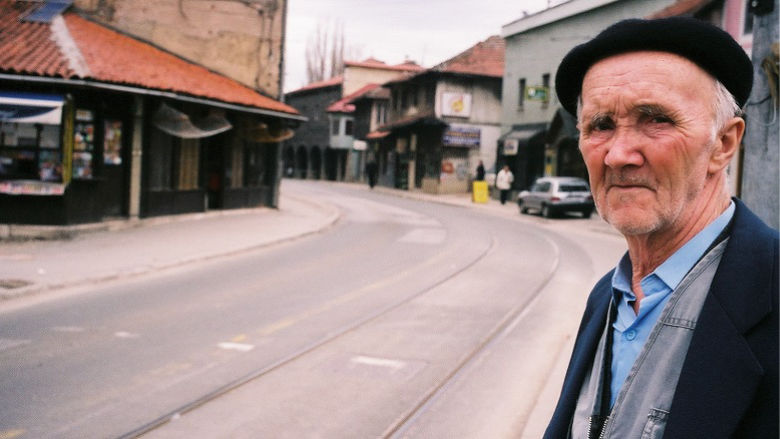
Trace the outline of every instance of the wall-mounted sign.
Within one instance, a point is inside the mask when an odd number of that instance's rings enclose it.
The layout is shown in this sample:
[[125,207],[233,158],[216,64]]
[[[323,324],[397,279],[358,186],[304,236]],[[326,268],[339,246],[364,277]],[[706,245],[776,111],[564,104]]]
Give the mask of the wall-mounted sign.
[[519,147],[519,143],[518,139],[514,138],[508,138],[504,140],[503,149],[503,153],[505,156],[510,155],[516,155],[518,151]]
[[545,102],[549,101],[549,88],[541,86],[532,86],[526,88],[526,99],[533,101],[540,101]]
[[480,129],[473,127],[465,127],[451,126],[444,130],[442,142],[443,146],[456,147],[480,147]]
[[446,116],[463,117],[469,117],[471,112],[471,103],[472,99],[471,94],[467,93],[445,92],[442,95],[442,115]]

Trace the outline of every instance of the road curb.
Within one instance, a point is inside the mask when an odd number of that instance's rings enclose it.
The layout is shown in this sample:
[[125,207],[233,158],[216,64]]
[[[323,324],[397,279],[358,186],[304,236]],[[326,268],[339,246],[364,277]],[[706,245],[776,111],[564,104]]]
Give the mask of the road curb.
[[[131,279],[159,271],[178,268],[186,265],[233,256],[292,241],[323,232],[336,224],[342,216],[342,212],[335,206],[319,202],[303,197],[286,195],[297,201],[327,212],[322,221],[307,229],[272,238],[266,241],[239,248],[182,258],[162,263],[153,264],[131,270],[119,270],[95,276],[89,276],[69,281],[50,283],[34,283],[28,286],[6,290],[0,290],[0,301],[11,300],[63,289],[79,287],[88,284],[98,284],[123,279]],[[130,224],[118,227],[114,226],[88,228],[90,232],[103,231],[117,231],[129,228],[198,220],[215,216],[224,216],[240,214],[249,214],[255,211],[270,209],[266,207],[247,209],[236,209],[222,212],[206,213],[175,215],[168,217],[160,217],[134,221]]]

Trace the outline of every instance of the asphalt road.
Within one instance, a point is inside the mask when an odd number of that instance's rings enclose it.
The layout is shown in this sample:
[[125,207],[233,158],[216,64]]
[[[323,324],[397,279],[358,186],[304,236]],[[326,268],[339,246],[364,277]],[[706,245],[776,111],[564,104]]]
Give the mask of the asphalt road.
[[616,260],[625,247],[618,237],[588,231],[588,220],[566,219],[553,222],[490,215],[470,209],[417,201],[334,185],[300,184],[297,194],[339,206],[343,219],[323,233],[252,252],[80,290],[26,307],[0,310],[0,403],[0,432],[18,437],[51,438],[106,438],[138,435],[150,428],[149,437],[291,437],[356,438],[379,437],[517,437],[528,432],[535,416],[543,416],[550,397],[549,379],[568,352],[587,290]]

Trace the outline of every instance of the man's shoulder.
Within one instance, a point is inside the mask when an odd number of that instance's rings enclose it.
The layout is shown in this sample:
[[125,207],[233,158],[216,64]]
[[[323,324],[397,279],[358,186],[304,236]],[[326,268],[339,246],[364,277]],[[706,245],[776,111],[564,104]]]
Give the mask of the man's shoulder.
[[589,295],[586,306],[586,315],[594,310],[607,305],[610,299],[612,292],[612,278],[615,270],[613,268],[601,278],[593,287]]

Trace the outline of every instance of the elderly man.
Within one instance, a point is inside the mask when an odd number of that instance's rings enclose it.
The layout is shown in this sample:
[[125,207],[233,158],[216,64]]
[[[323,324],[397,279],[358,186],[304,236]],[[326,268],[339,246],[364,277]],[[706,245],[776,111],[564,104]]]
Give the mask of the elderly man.
[[746,122],[739,116],[752,88],[752,64],[740,46],[727,33],[695,19],[675,18],[657,20],[626,20],[611,26],[590,41],[574,48],[562,61],[556,77],[556,90],[564,108],[577,116],[582,152],[599,214],[625,236],[629,249],[616,268],[598,282],[590,294],[558,403],[545,438],[778,438],[778,235],[728,192],[726,167],[738,151]]

